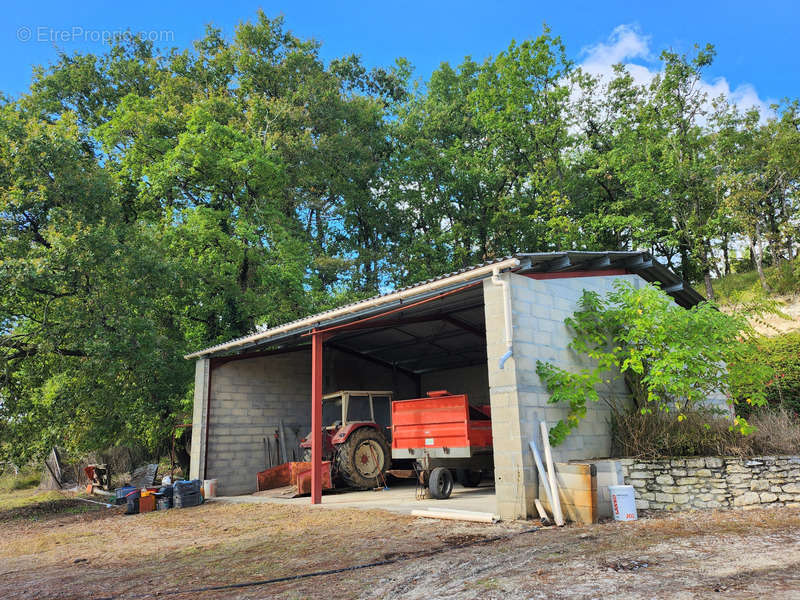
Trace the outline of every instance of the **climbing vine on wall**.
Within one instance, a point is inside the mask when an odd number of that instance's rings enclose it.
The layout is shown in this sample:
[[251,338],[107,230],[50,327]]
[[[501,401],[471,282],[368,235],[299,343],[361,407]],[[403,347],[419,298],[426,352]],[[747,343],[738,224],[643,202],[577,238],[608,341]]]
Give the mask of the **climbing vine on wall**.
[[703,302],[690,309],[681,308],[662,290],[649,284],[638,289],[627,281],[616,281],[613,290],[604,295],[584,290],[578,310],[565,322],[575,335],[568,347],[588,359],[589,366],[574,373],[542,361],[537,361],[537,372],[550,394],[549,403],[569,405],[569,414],[550,430],[551,444],[560,444],[587,414],[587,402],[598,402],[601,398],[600,389],[621,377],[627,386],[628,398],[606,398],[627,401],[643,413],[658,411],[674,414],[679,421],[710,398],[722,394],[734,413],[730,428],[746,435],[753,429],[736,410],[737,404],[762,405],[766,402],[764,391],[773,369],[754,360],[752,344],[743,343],[756,335],[743,314],[729,315],[718,310],[714,304]]

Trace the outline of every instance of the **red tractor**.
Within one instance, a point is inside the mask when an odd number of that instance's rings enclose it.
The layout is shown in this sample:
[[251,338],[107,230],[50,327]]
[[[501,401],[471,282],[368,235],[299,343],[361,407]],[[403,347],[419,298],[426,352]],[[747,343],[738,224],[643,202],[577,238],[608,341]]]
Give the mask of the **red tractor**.
[[[391,424],[392,391],[351,391],[337,392],[323,396],[322,415],[323,428],[322,445],[322,460],[332,462],[334,477],[355,488],[368,489],[376,487],[384,482],[383,478],[391,463],[390,441],[386,438]],[[311,433],[301,440],[304,461],[311,461]]]

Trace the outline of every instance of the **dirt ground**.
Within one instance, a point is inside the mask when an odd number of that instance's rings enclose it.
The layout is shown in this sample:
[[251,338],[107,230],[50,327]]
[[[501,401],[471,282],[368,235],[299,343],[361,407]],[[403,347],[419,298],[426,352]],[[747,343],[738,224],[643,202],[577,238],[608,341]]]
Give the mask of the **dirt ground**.
[[[126,516],[121,511],[28,492],[15,502],[0,502],[0,599],[103,598],[366,598],[521,598],[800,598],[800,508],[651,515],[633,523],[612,523],[532,530],[538,523],[502,523],[494,525],[438,521],[384,512],[349,509],[321,510],[264,504],[240,505],[209,503],[195,508]],[[251,582],[382,561],[395,562],[358,570],[256,586],[201,592],[194,588]]]
[[769,314],[750,319],[751,324],[757,332],[769,337],[783,334],[800,329],[800,295],[777,296],[775,298],[779,304],[779,308],[782,314]]

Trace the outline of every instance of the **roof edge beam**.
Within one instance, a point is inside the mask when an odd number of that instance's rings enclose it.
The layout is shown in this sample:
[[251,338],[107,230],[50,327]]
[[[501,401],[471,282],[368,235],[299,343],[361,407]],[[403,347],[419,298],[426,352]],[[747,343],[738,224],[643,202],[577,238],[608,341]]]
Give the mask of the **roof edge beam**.
[[566,254],[557,257],[552,260],[542,263],[539,265],[533,265],[534,272],[553,272],[567,269],[573,265],[568,254]]
[[604,256],[599,258],[595,259],[588,264],[587,270],[598,270],[610,267],[611,265],[611,260],[608,256]]
[[368,362],[390,369],[394,369],[413,379],[416,379],[416,373],[388,361],[385,361],[375,357],[363,354],[355,350],[337,343],[327,342],[326,344],[328,348],[356,357],[360,358]]
[[683,291],[685,286],[683,282],[679,282],[679,283],[672,285],[664,287],[663,289],[666,293],[670,294],[678,292]]
[[625,261],[626,268],[634,270],[648,269],[654,266],[652,259],[645,259],[643,254],[642,256],[641,254],[637,256],[629,259]]

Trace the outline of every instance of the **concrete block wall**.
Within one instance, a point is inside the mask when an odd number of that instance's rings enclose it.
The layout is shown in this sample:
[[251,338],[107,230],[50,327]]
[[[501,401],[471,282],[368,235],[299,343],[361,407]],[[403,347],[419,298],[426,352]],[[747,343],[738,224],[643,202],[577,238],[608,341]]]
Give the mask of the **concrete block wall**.
[[447,390],[454,394],[467,394],[470,403],[477,406],[490,404],[489,391],[488,372],[485,364],[426,373],[421,376],[422,395],[434,390]]
[[[525,451],[526,442],[523,438],[520,427],[520,412],[515,359],[509,359],[501,370],[497,364],[507,350],[504,340],[504,304],[502,287],[487,280],[483,284],[487,351],[487,365],[492,417],[496,509],[501,518],[506,520],[524,518],[535,513],[534,500],[537,496],[536,483],[536,468],[530,451]],[[511,274],[505,274],[500,277],[509,278]]]
[[[196,373],[190,474],[192,478],[218,479],[218,495],[235,495],[256,491],[256,473],[277,462],[274,434],[283,419],[288,454],[294,449],[299,457],[299,440],[309,432],[311,427],[311,354],[305,350],[282,354],[230,361],[211,369],[211,361],[204,359],[197,361]],[[345,389],[393,390],[397,398],[412,397],[416,394],[416,381],[393,370],[339,351],[328,349],[324,351],[323,394]],[[265,458],[264,439],[268,439],[270,460]],[[208,402],[210,402],[210,426],[206,422]],[[208,448],[204,443],[208,426]]]
[[[615,279],[627,279],[635,285],[643,285],[644,281],[636,275],[606,276],[537,280],[507,272],[501,276],[510,282],[511,292],[513,337],[513,357],[506,362],[504,369],[499,369],[499,358],[507,351],[504,342],[502,288],[488,280],[484,282],[484,294],[487,337],[488,370],[493,420],[493,433],[495,452],[495,476],[498,510],[502,518],[522,518],[536,514],[533,503],[537,493],[538,477],[528,442],[534,436],[539,444],[538,422],[545,420],[551,425],[567,415],[568,407],[548,404],[549,395],[536,372],[536,360],[552,363],[567,370],[576,371],[588,365],[567,347],[573,337],[563,321],[575,312],[584,289],[605,293],[611,289]],[[608,422],[609,410],[603,402],[588,406],[588,415],[562,445],[553,449],[554,461],[565,462],[570,460],[609,456],[611,440]],[[607,397],[624,396],[626,392],[623,381],[619,380],[598,392]]]
[[[579,301],[585,289],[604,294],[612,290],[615,280],[624,279],[635,285],[644,284],[643,280],[635,275],[603,276],[540,280],[511,275],[514,334],[514,349],[522,431],[530,436],[541,420],[546,420],[551,426],[568,415],[568,406],[548,404],[549,394],[536,372],[537,359],[574,372],[592,365],[567,347],[573,338],[564,321],[579,308]],[[564,443],[553,449],[554,460],[562,461],[610,456],[611,440],[609,426],[610,410],[604,401],[596,403],[589,403],[587,413],[580,426],[569,435]],[[620,400],[626,397],[629,393],[621,377],[612,378],[612,383],[598,390],[602,398]]]
[[256,473],[265,468],[264,439],[268,440],[274,453],[274,434],[283,419],[287,436],[287,449],[296,448],[294,431],[300,431],[300,438],[310,430],[311,363],[310,352],[303,351],[227,362],[215,368],[211,374],[208,452],[206,479],[218,478],[218,494],[223,496],[250,493],[256,490]]
[[417,393],[416,380],[411,378],[399,371],[365,360],[360,357],[334,350],[324,350],[323,383],[323,394],[331,393],[341,390],[388,390],[394,392],[394,397],[398,399],[415,397]]
[[196,365],[193,406],[193,423],[191,443],[190,470],[190,479],[200,479],[204,477],[204,468],[202,463],[206,453],[206,417],[209,392],[210,359],[198,359]]

